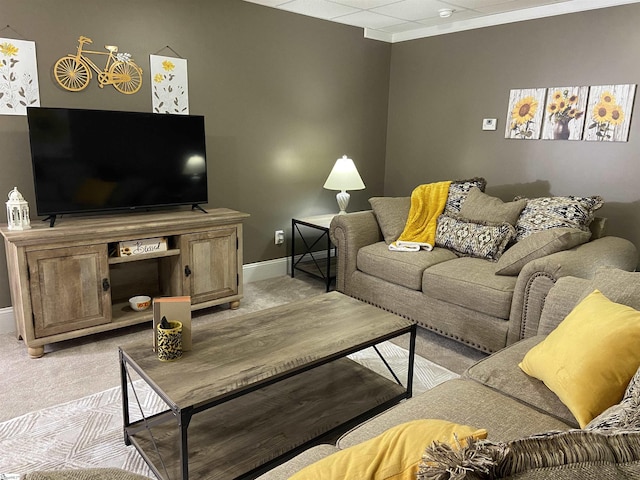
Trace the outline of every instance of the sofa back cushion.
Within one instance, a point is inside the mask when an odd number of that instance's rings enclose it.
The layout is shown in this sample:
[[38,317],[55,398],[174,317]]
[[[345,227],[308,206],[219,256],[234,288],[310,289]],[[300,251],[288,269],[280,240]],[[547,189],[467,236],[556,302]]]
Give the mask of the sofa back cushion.
[[396,241],[403,231],[406,224],[411,204],[411,197],[371,197],[369,201],[386,243],[389,244]]
[[566,250],[587,242],[591,236],[591,232],[587,232],[579,229],[562,227],[536,232],[526,237],[508,248],[499,259],[496,265],[496,275],[518,275],[523,267],[529,262],[560,251]]
[[509,202],[504,202],[499,198],[490,196],[483,192],[478,187],[474,187],[469,190],[468,194],[461,207],[460,215],[466,219],[476,222],[484,222],[500,224],[505,222],[515,226],[521,212],[527,203],[526,199]]

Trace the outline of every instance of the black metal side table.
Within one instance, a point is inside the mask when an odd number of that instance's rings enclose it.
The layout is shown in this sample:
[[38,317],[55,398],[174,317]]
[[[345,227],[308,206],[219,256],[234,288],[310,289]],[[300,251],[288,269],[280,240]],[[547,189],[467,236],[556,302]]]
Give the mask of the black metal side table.
[[[326,214],[300,218],[292,218],[291,274],[292,279],[297,269],[306,273],[323,279],[326,284],[326,292],[330,290],[331,281],[336,278],[335,253],[336,249],[329,236],[329,229],[331,221],[336,214]],[[303,242],[304,252],[296,254],[296,236]],[[326,240],[326,250],[313,250],[318,245]],[[316,238],[311,236],[312,232],[316,234],[321,233]],[[326,253],[326,258],[320,258]]]

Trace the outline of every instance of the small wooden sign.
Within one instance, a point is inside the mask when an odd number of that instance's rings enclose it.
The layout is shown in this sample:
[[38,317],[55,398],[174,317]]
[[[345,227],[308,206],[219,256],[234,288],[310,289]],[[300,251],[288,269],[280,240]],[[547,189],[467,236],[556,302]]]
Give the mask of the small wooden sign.
[[134,255],[147,254],[162,251],[167,251],[168,248],[167,243],[167,239],[164,237],[157,237],[153,238],[141,239],[136,240],[119,242],[118,255],[121,257]]

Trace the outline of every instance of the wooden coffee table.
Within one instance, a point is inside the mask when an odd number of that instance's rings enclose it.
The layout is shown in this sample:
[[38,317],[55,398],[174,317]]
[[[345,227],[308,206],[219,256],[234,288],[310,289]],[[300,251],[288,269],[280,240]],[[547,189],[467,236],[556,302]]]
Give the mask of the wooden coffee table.
[[[411,396],[416,326],[410,321],[336,292],[331,292],[313,298],[226,320],[200,330],[194,325],[193,348],[177,361],[168,363],[159,361],[152,349],[151,334],[148,342],[120,347],[120,356],[125,443],[134,445],[160,479],[249,478],[269,466],[302,450],[320,437],[336,432],[347,424],[356,424]],[[411,335],[406,384],[391,381],[345,356],[392,338],[407,334]],[[132,423],[128,406],[132,370],[141,376],[169,407],[166,411]]]

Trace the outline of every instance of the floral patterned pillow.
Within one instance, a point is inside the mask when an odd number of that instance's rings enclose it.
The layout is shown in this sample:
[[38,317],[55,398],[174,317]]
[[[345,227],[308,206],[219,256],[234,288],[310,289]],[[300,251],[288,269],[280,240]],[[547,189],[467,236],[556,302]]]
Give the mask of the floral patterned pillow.
[[[533,233],[559,227],[577,228],[588,233],[590,224],[594,218],[594,212],[604,204],[603,198],[596,196],[588,197],[568,196],[557,196],[527,199],[527,204],[521,213],[516,224],[516,241],[520,241]],[[524,197],[516,197],[517,201]]]
[[640,430],[640,367],[628,385],[622,400],[619,404],[613,405],[592,420],[585,428],[587,430]]
[[476,177],[468,180],[460,180],[452,181],[449,189],[448,196],[443,214],[451,216],[459,214],[463,203],[467,196],[470,189],[474,187],[479,188],[481,192],[484,192],[486,185],[486,180],[480,177]]
[[436,246],[446,248],[462,255],[497,261],[500,257],[509,243],[515,236],[515,228],[508,223],[496,224],[487,224],[471,222],[461,218],[447,216],[443,214],[438,217],[436,235]]

